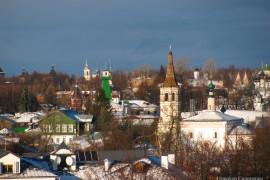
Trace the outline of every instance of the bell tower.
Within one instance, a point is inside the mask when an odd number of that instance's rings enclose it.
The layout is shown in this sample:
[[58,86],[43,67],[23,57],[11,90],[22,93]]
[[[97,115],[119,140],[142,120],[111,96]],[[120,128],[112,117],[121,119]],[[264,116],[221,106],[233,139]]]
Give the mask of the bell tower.
[[86,58],[86,62],[84,70],[84,76],[85,80],[88,80],[86,81],[90,80],[90,68],[89,70],[87,60]]
[[180,118],[181,118],[181,103],[180,92],[180,88],[177,83],[175,76],[174,68],[173,63],[173,57],[170,45],[170,50],[168,56],[168,63],[165,81],[164,82],[160,89],[160,117],[158,125],[158,128],[159,140],[163,133],[163,135],[169,132],[170,132],[171,128],[174,127],[178,126]]
[[209,89],[208,102],[208,111],[215,111],[215,97],[213,91],[215,87],[216,86],[212,83],[212,79],[210,82],[210,83],[207,88]]

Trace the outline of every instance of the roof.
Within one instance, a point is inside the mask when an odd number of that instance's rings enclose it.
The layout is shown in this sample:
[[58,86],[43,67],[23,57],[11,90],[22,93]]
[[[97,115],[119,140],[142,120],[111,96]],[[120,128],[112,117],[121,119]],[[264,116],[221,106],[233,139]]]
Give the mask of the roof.
[[0,115],[0,119],[13,123],[15,123],[17,122],[11,119],[7,117],[9,116],[6,116]]
[[15,121],[18,123],[29,123],[32,118],[33,120],[37,118],[38,117],[42,116],[43,115],[42,113],[32,112],[26,112],[20,115],[22,116]]
[[76,115],[77,118],[79,122],[92,122],[93,118],[93,115],[82,114],[80,115]]
[[64,114],[70,118],[76,121],[79,121],[77,117],[79,115],[81,115],[81,113],[77,111],[73,110],[60,110],[58,111]]
[[14,131],[18,133],[19,132],[25,132],[26,129],[28,129],[28,127],[16,127],[12,129],[14,130]]
[[50,154],[55,155],[73,155],[74,154],[67,146],[64,142],[64,140],[58,147],[58,148]]
[[229,121],[240,120],[244,120],[241,118],[233,116],[223,113],[216,111],[206,111],[202,113],[195,116],[190,117],[186,119],[183,119],[183,121]]
[[7,128],[2,128],[4,129],[0,130],[0,134],[7,134],[14,133],[14,131]]
[[168,64],[167,69],[166,76],[165,80],[163,84],[163,87],[178,87],[175,76],[174,68],[173,63],[172,53],[170,49],[170,51],[168,57]]
[[247,124],[242,124],[241,126],[237,126],[231,129],[231,131],[227,134],[232,135],[249,135],[253,133],[254,129]]
[[10,153],[19,158],[21,158],[19,156],[11,152],[6,150],[0,149],[0,158],[1,158],[7,155],[7,154],[11,154]]
[[0,176],[0,180],[1,178],[12,179],[27,179],[33,177],[31,178],[51,177],[55,178],[58,177],[58,176],[49,171],[32,164],[31,162],[26,161],[22,160],[24,161],[21,161],[21,173],[19,174],[1,174]]
[[129,100],[129,105],[130,103],[131,107],[135,107],[146,108],[151,108],[149,107],[153,108],[157,107],[157,106],[146,101],[142,100]]

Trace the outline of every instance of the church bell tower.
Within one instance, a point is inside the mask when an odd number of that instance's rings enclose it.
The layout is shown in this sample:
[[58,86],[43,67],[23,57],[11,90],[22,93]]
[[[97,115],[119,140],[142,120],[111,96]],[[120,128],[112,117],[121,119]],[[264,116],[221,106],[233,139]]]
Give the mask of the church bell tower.
[[172,127],[174,127],[178,126],[181,116],[181,107],[180,88],[176,80],[175,75],[173,63],[173,55],[171,50],[171,46],[170,45],[170,50],[168,56],[168,63],[165,81],[164,82],[160,89],[160,117],[158,125],[158,131],[159,139],[165,134],[169,132]]
[[87,60],[86,58],[86,62],[84,70],[84,76],[85,80],[88,80],[86,81],[90,80],[90,68],[89,70]]

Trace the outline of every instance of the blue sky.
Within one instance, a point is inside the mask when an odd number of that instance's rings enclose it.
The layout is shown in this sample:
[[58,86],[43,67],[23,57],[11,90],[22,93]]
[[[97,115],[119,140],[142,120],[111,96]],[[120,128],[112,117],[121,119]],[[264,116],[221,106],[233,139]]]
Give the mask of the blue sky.
[[24,67],[30,74],[35,70],[41,72],[49,72],[52,64],[54,64],[56,71],[82,76],[86,58],[91,70],[95,69],[98,63],[103,68],[110,58],[113,70],[126,68],[131,70],[143,64],[149,64],[158,70],[161,64],[166,65],[170,43],[175,58],[187,57],[191,63],[191,67],[202,66],[204,61],[209,58],[213,58],[220,66],[226,67],[233,63],[236,67],[243,67],[260,68],[261,62],[270,63],[270,1],[264,0],[259,1],[251,0],[228,0],[224,1],[214,0],[126,0],[48,0],[44,1],[38,0],[0,0],[0,66],[5,71],[7,76],[18,75]]

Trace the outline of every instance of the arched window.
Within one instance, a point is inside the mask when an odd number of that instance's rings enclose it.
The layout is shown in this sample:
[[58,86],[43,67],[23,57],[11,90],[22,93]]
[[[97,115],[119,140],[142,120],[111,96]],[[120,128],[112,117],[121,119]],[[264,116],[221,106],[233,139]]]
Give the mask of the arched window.
[[172,101],[175,101],[175,95],[176,94],[172,93]]
[[168,101],[168,93],[165,93],[165,101]]

